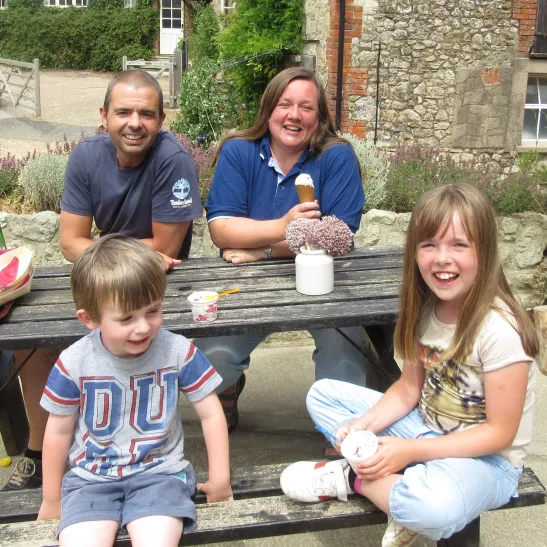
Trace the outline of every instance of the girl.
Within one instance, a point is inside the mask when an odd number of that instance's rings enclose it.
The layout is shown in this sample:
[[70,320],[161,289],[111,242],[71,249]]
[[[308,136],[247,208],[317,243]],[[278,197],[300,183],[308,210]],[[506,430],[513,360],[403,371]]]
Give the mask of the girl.
[[450,184],[428,191],[419,199],[410,221],[405,253],[399,317],[394,336],[395,351],[403,360],[402,376],[384,395],[362,387],[328,379],[315,382],[307,396],[307,407],[314,422],[342,441],[351,431],[366,430],[379,435],[378,452],[353,471],[345,459],[327,463],[299,462],[287,467],[280,478],[284,494],[300,502],[315,502],[330,498],[346,499],[353,491],[367,497],[388,514],[388,524],[381,547],[407,546],[413,544],[418,532],[434,540],[447,538],[485,511],[504,505],[515,494],[532,431],[533,386],[535,374],[533,357],[538,353],[538,341],[532,323],[511,292],[501,267],[497,249],[495,215],[487,199],[475,188],[466,184]]

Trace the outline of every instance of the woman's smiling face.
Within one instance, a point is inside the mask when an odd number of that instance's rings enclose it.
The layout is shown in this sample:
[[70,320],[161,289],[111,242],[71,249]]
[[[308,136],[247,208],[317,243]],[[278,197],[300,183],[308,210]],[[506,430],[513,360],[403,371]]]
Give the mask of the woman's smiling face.
[[298,79],[292,81],[285,89],[270,116],[269,123],[272,151],[278,155],[301,153],[307,148],[311,139],[318,127],[318,91],[314,82]]

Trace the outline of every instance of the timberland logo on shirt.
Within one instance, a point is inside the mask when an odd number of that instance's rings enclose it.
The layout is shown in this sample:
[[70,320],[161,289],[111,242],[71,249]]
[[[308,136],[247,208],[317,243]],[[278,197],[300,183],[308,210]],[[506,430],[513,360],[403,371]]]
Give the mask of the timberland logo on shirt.
[[192,199],[190,196],[190,198],[183,200],[170,200],[170,202],[173,208],[183,208],[190,207],[192,204]]
[[[172,192],[174,196],[180,200],[184,200],[190,192],[190,185],[189,181],[184,178],[181,178],[174,183],[172,188]],[[172,202],[173,204],[173,199]]]

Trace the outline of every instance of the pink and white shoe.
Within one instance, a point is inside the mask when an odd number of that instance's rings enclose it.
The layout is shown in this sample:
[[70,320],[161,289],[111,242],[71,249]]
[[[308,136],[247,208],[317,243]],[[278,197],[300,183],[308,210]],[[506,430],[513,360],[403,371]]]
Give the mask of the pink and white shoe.
[[293,500],[306,503],[314,503],[336,498],[342,501],[347,501],[348,495],[355,492],[350,486],[348,477],[350,468],[348,461],[343,459],[329,462],[311,462],[307,461],[297,462],[288,466],[282,473],[280,479],[281,487],[285,495]]
[[388,519],[388,524],[382,540],[382,547],[410,547],[417,540],[418,533],[407,528],[393,520],[393,519],[390,515]]

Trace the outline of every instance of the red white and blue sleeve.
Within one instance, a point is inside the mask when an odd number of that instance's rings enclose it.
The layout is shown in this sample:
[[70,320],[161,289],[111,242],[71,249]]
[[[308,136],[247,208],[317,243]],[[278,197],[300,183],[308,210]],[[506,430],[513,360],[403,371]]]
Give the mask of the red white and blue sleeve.
[[69,415],[78,411],[80,406],[80,390],[78,384],[70,375],[62,361],[63,354],[57,361],[50,374],[40,402],[41,406],[47,411],[53,414],[60,415]]
[[178,376],[179,384],[179,388],[186,396],[190,402],[195,402],[201,400],[215,389],[222,381],[222,379],[201,351],[192,344],[190,344]]

